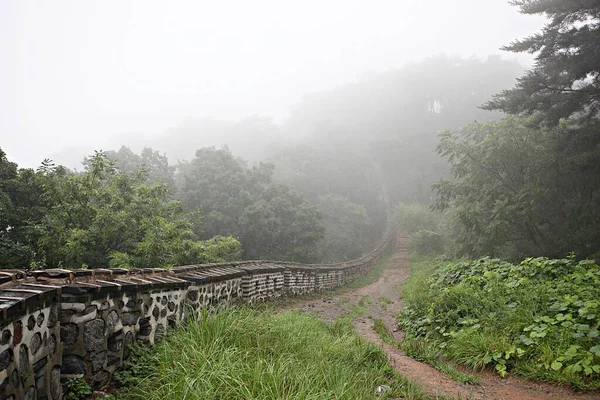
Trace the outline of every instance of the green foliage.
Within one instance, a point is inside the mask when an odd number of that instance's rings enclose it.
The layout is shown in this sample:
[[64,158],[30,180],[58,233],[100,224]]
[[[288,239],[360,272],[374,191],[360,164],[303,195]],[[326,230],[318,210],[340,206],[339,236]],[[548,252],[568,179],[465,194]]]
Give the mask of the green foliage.
[[[162,154],[147,147],[144,148],[139,155],[134,153],[130,148],[123,146],[117,151],[108,151],[104,153],[108,159],[112,161],[116,169],[122,172],[131,174],[141,172],[145,177],[145,184],[150,185],[158,183],[165,183],[171,191],[175,188],[174,167],[169,165],[166,155]],[[94,158],[86,157],[83,162],[85,169],[93,168],[92,163]]]
[[526,14],[543,14],[550,19],[541,33],[514,42],[503,49],[507,51],[536,53],[536,61],[534,67],[521,78],[514,89],[504,91],[487,104],[485,108],[501,110],[513,114],[529,114],[540,113],[544,120],[556,126],[561,118],[573,116],[598,117],[600,110],[600,49],[598,45],[598,37],[600,33],[600,4],[593,0],[521,0],[512,2]]
[[337,195],[327,195],[318,197],[318,206],[322,212],[325,229],[324,239],[319,243],[320,262],[332,262],[343,261],[357,258],[368,251],[370,243],[368,236],[364,233],[370,229],[370,220],[363,206],[351,202],[347,198]]
[[421,230],[436,231],[438,230],[440,222],[440,216],[426,205],[415,203],[411,204],[407,204],[400,202],[394,207],[394,219],[400,232],[409,234],[413,234]]
[[414,234],[411,241],[411,245],[416,252],[420,255],[436,255],[444,253],[444,239],[442,235],[436,232],[425,230],[420,230]]
[[185,216],[180,202],[169,200],[169,189],[165,183],[146,185],[146,175],[141,171],[130,173],[120,172],[103,152],[98,152],[87,160],[87,170],[82,173],[73,173],[46,160],[38,170],[17,170],[16,164],[8,162],[1,152],[0,171],[4,176],[0,184],[0,247],[4,251],[0,265],[11,268],[44,267],[158,267],[229,260],[240,256],[240,243],[232,237],[215,237],[205,241],[198,241],[191,229],[193,223],[201,223],[202,217],[199,210]]
[[92,391],[90,386],[84,379],[80,378],[72,378],[67,380],[65,385],[66,387],[65,395],[67,400],[79,400],[84,399],[91,395]]
[[416,391],[414,385],[394,373],[382,351],[356,335],[349,320],[339,319],[329,326],[315,316],[294,312],[275,314],[269,311],[261,312],[245,309],[230,309],[214,314],[205,313],[201,321],[191,321],[185,329],[179,330],[149,351],[139,351],[127,362],[123,371],[117,374],[123,385],[118,394],[118,398],[148,400],[170,398],[203,399],[225,398],[230,399],[321,399],[325,398],[348,399],[362,399],[375,398],[375,388],[383,383],[392,387],[382,398],[399,397],[423,399],[423,394]]
[[217,235],[231,235],[239,238],[244,248],[245,258],[255,259],[264,258],[299,261],[316,261],[316,245],[323,236],[324,231],[319,210],[305,202],[301,197],[289,191],[287,187],[272,183],[273,165],[263,163],[249,169],[243,161],[234,157],[228,149],[203,148],[197,151],[195,158],[188,163],[180,164],[179,187],[179,194],[186,209],[191,211],[201,206],[205,213],[203,224],[195,224],[195,232],[202,238],[207,238]]
[[440,155],[449,161],[454,180],[441,180],[434,187],[437,192],[436,209],[451,210],[455,221],[454,230],[449,236],[455,240],[455,248],[458,253],[473,256],[490,255],[515,260],[530,256],[562,257],[572,250],[584,258],[598,251],[600,208],[593,206],[600,201],[600,137],[597,132],[600,125],[596,123],[578,124],[569,122],[551,129],[530,126],[531,121],[517,117],[508,117],[498,122],[468,125],[458,132],[448,131],[441,136],[438,148]]
[[413,340],[422,340],[450,359],[475,368],[490,367],[503,376],[510,372],[537,379],[568,383],[579,388],[598,388],[600,374],[600,267],[592,261],[567,259],[528,258],[517,265],[495,259],[484,258],[479,260],[453,263],[432,262],[430,266],[425,262],[427,273],[418,273],[410,279],[404,292],[406,309],[400,316],[401,326]]

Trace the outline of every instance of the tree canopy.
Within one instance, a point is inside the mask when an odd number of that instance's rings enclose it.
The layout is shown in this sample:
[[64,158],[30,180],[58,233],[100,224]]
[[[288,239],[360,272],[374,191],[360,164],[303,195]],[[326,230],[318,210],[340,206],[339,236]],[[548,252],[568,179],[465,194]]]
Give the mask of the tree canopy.
[[189,212],[200,206],[205,213],[205,223],[196,226],[196,232],[202,239],[215,235],[230,234],[239,238],[244,249],[244,257],[253,259],[262,258],[299,261],[316,261],[318,256],[316,245],[322,239],[324,230],[319,209],[310,205],[300,196],[292,192],[285,186],[271,182],[274,165],[263,163],[253,167],[248,167],[243,160],[234,157],[228,148],[217,149],[213,147],[198,150],[194,159],[179,166],[180,172],[178,179],[178,195]]
[[562,257],[574,250],[579,257],[592,256],[599,251],[600,235],[598,224],[600,216],[600,139],[597,134],[600,124],[565,122],[554,128],[546,128],[533,125],[527,119],[511,116],[497,122],[469,125],[458,131],[448,131],[442,135],[438,147],[439,154],[450,162],[453,180],[443,180],[434,185],[438,195],[435,205],[438,209],[452,211],[456,222],[453,236],[459,253],[479,256],[484,255],[500,256],[514,260],[528,256]]
[[191,229],[192,223],[199,223],[199,212],[185,216],[180,202],[167,199],[168,189],[166,183],[145,184],[147,177],[143,171],[128,173],[119,171],[103,152],[98,152],[88,159],[88,169],[82,173],[75,173],[46,160],[36,172],[26,169],[18,170],[16,164],[10,162],[0,152],[0,202],[0,246],[3,256],[0,260],[0,266],[9,268],[50,267],[105,267],[109,266],[132,267],[161,267],[228,260],[240,256],[240,243],[231,237],[214,237],[204,241],[197,240]]
[[514,52],[526,52],[536,54],[534,67],[518,80],[517,85],[512,89],[503,91],[484,106],[490,110],[501,110],[508,113],[530,115],[538,112],[548,124],[557,125],[560,119],[575,116],[587,118],[599,116],[600,110],[600,2],[596,0],[519,0],[511,3],[520,7],[522,14],[545,14],[550,20],[541,32],[521,40],[515,41],[502,49]]

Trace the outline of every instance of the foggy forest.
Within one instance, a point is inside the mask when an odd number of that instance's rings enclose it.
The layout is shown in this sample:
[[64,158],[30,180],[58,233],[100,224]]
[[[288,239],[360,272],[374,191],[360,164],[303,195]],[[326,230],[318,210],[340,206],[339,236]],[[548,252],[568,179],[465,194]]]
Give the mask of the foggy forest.
[[[160,268],[243,260],[269,260],[310,264],[332,264],[356,259],[376,248],[390,225],[408,252],[401,263],[408,273],[394,286],[361,298],[334,322],[300,314],[250,310],[219,312],[156,345],[156,353],[139,350],[134,359],[142,371],[129,366],[115,390],[93,398],[153,399],[382,398],[431,398],[444,390],[389,367],[384,356],[353,364],[359,353],[341,355],[343,351],[371,351],[370,345],[352,341],[357,318],[368,319],[382,342],[449,379],[475,398],[516,398],[476,392],[487,380],[517,376],[549,386],[535,398],[591,399],[600,389],[600,4],[597,0],[545,0],[428,2],[336,2],[299,5],[270,2],[224,6],[201,2],[172,5],[137,1],[107,3],[56,1],[44,3],[10,0],[0,5],[3,53],[0,136],[0,270]],[[304,353],[289,364],[265,356],[277,372],[258,371],[259,359],[222,367],[230,383],[190,382],[185,372],[165,369],[160,357],[180,359],[178,342],[208,343],[239,323],[247,330],[264,333],[276,352],[303,352],[284,331],[311,331],[315,342],[331,350],[328,340],[351,340],[329,355],[331,366]],[[345,372],[320,384],[295,364],[304,363]],[[63,381],[66,399],[89,398],[85,381]],[[391,257],[366,284],[377,284],[395,264]],[[188,361],[208,377],[215,365],[202,360]],[[391,315],[391,324],[369,307]],[[234,342],[215,353],[248,344]]]

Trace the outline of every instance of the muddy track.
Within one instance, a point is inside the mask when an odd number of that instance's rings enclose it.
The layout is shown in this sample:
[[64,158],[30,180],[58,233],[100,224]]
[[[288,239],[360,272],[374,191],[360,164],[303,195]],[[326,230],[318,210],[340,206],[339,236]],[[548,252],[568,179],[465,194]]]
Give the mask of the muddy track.
[[391,366],[395,368],[399,374],[419,383],[427,394],[433,398],[438,395],[451,399],[457,398],[479,400],[530,400],[557,399],[600,400],[600,393],[576,393],[567,388],[543,383],[537,383],[510,376],[504,380],[492,372],[475,373],[479,378],[479,384],[469,385],[457,382],[427,364],[414,360],[395,347],[384,343],[373,329],[373,320],[381,319],[398,342],[402,339],[402,332],[396,330],[396,317],[402,306],[399,296],[403,282],[408,278],[410,271],[407,259],[408,255],[406,239],[399,238],[397,250],[391,257],[377,282],[357,289],[352,289],[339,294],[312,299],[295,301],[284,307],[288,309],[296,309],[315,313],[329,322],[341,315],[352,315],[357,332],[367,340],[381,347],[387,355]]

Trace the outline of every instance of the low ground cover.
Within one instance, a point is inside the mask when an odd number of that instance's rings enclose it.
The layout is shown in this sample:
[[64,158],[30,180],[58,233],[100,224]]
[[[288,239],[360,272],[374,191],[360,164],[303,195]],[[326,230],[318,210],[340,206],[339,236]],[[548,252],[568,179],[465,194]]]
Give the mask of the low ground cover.
[[409,352],[428,358],[442,357],[475,368],[493,368],[502,376],[512,373],[530,378],[568,384],[581,389],[600,389],[600,267],[592,261],[577,261],[570,259],[529,258],[517,265],[490,258],[457,262],[449,262],[438,259],[413,259],[413,273],[403,289],[405,311],[399,316],[400,326],[408,334],[403,345]]
[[390,386],[382,398],[397,397],[419,399],[423,397],[411,383],[397,375],[389,366],[382,350],[366,342],[355,333],[349,319],[339,319],[329,325],[314,316],[298,312],[286,312],[278,314],[268,310],[257,311],[245,308],[236,308],[205,315],[199,320],[190,322],[185,328],[177,330],[151,350],[138,349],[118,377],[123,386],[116,395],[120,399],[140,399],[147,400],[171,398],[188,399],[359,399],[376,398],[376,388],[380,385]]

